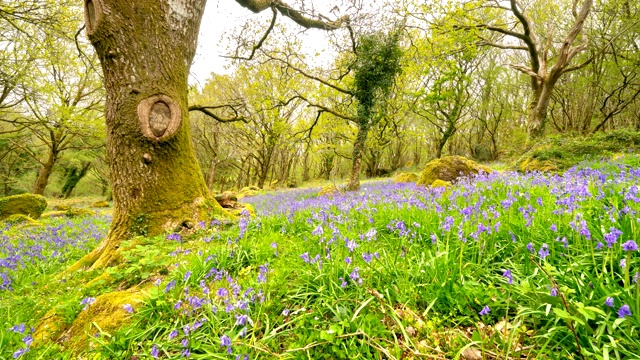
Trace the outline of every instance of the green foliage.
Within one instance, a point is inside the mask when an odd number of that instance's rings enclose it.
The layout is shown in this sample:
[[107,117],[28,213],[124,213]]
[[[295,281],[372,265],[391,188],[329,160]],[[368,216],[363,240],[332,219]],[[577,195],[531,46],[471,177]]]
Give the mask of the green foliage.
[[369,124],[376,103],[383,102],[391,90],[396,78],[402,71],[401,60],[403,52],[399,45],[400,28],[390,33],[374,33],[360,37],[357,49],[357,54],[353,68],[355,72],[354,77],[354,95],[358,102],[358,117],[361,124]]
[[617,154],[622,153],[622,154],[636,151],[640,145],[640,132],[627,129],[620,129],[605,133],[601,132],[585,136],[579,136],[553,135],[543,140],[522,156],[517,160],[517,164],[522,164],[527,161],[537,160],[551,164],[557,169],[564,170],[584,161],[595,162],[599,162],[603,158],[609,158]]

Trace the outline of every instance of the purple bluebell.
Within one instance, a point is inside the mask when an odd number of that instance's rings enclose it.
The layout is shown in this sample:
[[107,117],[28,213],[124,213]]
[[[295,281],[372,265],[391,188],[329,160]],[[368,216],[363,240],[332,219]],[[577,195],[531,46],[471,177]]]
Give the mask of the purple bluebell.
[[623,250],[628,251],[637,251],[638,249],[638,247],[637,243],[633,240],[628,240],[628,241],[622,244],[622,246]]
[[630,306],[626,304],[623,304],[618,311],[618,317],[620,318],[624,318],[630,316],[632,316],[632,313],[630,309]]
[[614,298],[612,297],[607,297],[604,303],[606,306],[611,307],[613,308],[614,306]]
[[133,313],[134,309],[131,304],[125,304],[124,306],[123,304],[123,309],[128,313]]
[[502,276],[506,278],[509,284],[511,284],[513,283],[513,279],[512,274],[510,269],[506,269],[505,271],[504,269]]
[[478,314],[481,316],[484,316],[489,314],[491,310],[490,309],[486,304],[479,312]]
[[548,245],[547,244],[543,244],[540,249],[538,253],[540,257],[540,258],[544,260],[550,254],[548,249]]
[[150,354],[154,359],[157,359],[159,355],[159,351],[157,346],[158,345],[154,344],[151,349]]

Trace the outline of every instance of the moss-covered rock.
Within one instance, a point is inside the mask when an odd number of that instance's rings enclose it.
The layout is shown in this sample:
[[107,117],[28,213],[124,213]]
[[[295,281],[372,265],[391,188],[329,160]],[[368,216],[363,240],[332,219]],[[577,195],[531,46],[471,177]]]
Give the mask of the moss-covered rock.
[[418,175],[417,175],[413,173],[400,173],[393,177],[394,182],[397,183],[415,183],[419,179]]
[[54,206],[53,205],[53,210],[56,211],[67,211],[71,209],[72,207],[68,205],[63,204],[59,204]]
[[259,190],[260,189],[254,186],[250,186],[252,187],[245,187],[240,190],[239,194],[237,194],[237,198],[240,199],[246,197],[254,196],[258,194]]
[[106,201],[97,201],[89,205],[93,208],[107,208],[110,206],[108,202]]
[[440,180],[448,182],[452,182],[461,177],[477,174],[480,172],[491,173],[491,169],[483,165],[477,163],[464,157],[458,156],[448,156],[433,160],[426,165],[419,178],[416,184],[423,185],[432,185],[436,180]]
[[72,208],[68,210],[65,213],[67,217],[78,217],[95,216],[96,212],[92,210],[83,208]]
[[340,194],[340,190],[334,185],[329,185],[324,187],[319,191],[318,196],[318,197],[323,196],[333,196],[337,194]]
[[434,188],[439,187],[449,188],[452,185],[451,182],[438,179],[434,181],[433,181],[431,185],[430,186]]
[[47,206],[47,201],[43,196],[34,194],[19,194],[21,195],[16,195],[0,198],[0,220],[5,219],[10,216],[16,214],[23,214],[35,219],[39,218]]
[[215,200],[224,208],[226,208],[230,209],[234,208],[236,203],[238,200],[238,196],[233,192],[229,191],[225,191],[224,193],[218,194],[214,196]]

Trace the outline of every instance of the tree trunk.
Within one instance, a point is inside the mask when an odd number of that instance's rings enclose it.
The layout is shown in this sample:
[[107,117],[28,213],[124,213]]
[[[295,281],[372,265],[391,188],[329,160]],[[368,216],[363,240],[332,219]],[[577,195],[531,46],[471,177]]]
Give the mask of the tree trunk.
[[309,161],[310,149],[310,145],[307,145],[304,156],[302,166],[303,166],[302,177],[302,182],[308,182],[310,179],[310,166]]
[[528,122],[528,136],[530,140],[534,140],[543,136],[547,122],[547,112],[555,85],[559,77],[550,74],[549,78],[540,83],[539,91],[535,91]]
[[50,150],[46,161],[42,165],[35,183],[33,192],[34,194],[43,195],[48,184],[49,178],[53,170],[53,168],[57,160],[57,155],[54,150]]
[[81,168],[78,170],[75,166],[67,170],[68,171],[65,178],[65,183],[62,189],[63,196],[65,199],[70,197],[71,194],[81,179],[86,176],[91,166],[91,162],[87,162],[82,164]]
[[218,154],[214,155],[214,159],[212,160],[211,167],[208,180],[208,187],[209,191],[213,191],[213,187],[217,165],[217,155]]
[[354,191],[359,189],[360,183],[359,179],[361,170],[362,160],[363,153],[368,132],[368,128],[362,125],[359,125],[358,130],[354,144],[353,152],[352,157],[352,164],[350,177],[346,189],[349,191]]
[[217,203],[210,197],[190,140],[187,99],[189,69],[195,52],[199,27],[206,0],[167,0],[145,1],[117,0],[85,0],[85,19],[87,34],[97,53],[103,70],[106,93],[106,145],[114,203],[113,221],[107,238],[92,252],[83,258],[75,267],[92,265],[93,269],[106,266],[120,241],[136,235],[152,236],[167,231],[176,231],[192,222],[206,219],[223,212]]

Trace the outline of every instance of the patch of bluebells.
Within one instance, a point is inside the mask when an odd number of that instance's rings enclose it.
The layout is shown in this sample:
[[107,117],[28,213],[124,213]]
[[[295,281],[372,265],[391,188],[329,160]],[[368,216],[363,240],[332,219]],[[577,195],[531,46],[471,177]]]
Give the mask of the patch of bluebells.
[[74,260],[95,247],[106,235],[111,217],[103,216],[96,216],[80,219],[53,219],[49,225],[42,226],[12,229],[11,225],[0,222],[0,291],[12,291],[14,287],[14,279],[22,277],[18,274],[34,267],[38,270],[39,264],[48,263],[66,263]]

